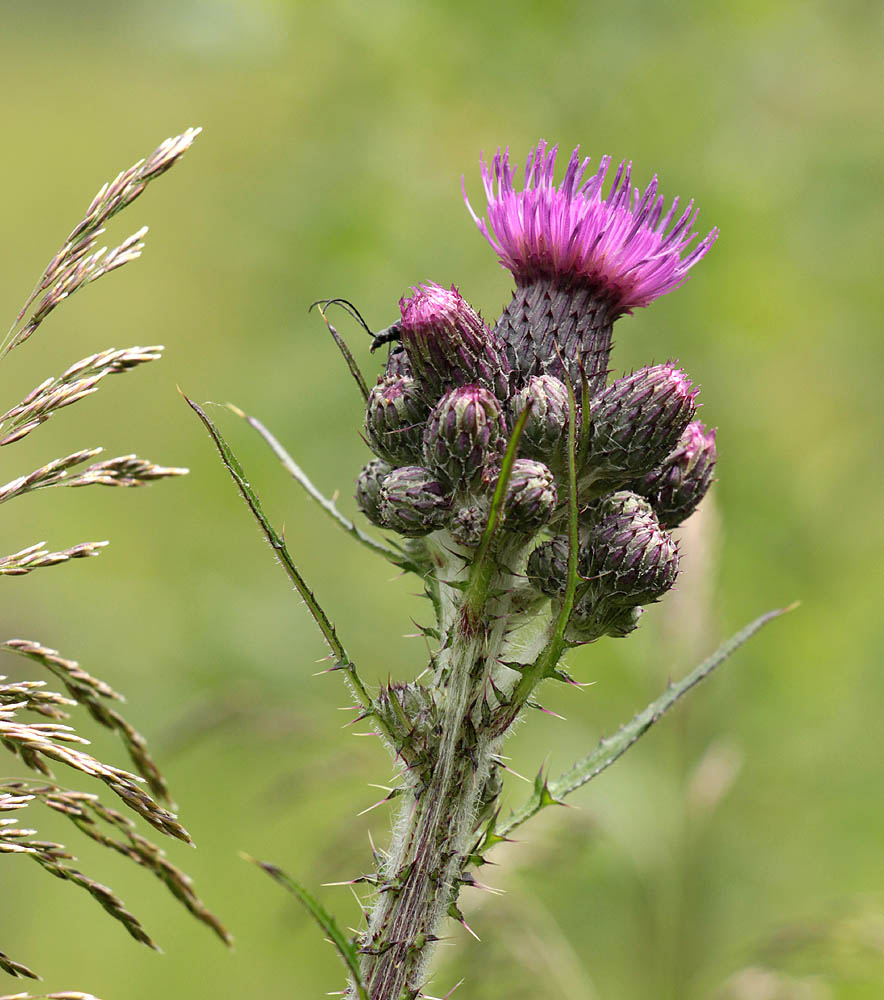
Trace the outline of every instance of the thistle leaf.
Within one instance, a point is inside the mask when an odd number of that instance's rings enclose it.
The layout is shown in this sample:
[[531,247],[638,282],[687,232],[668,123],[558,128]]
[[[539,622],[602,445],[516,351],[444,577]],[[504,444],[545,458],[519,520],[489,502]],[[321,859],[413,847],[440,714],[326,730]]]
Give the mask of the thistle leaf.
[[335,660],[337,668],[346,671],[356,697],[365,710],[373,714],[383,734],[396,749],[400,749],[399,743],[378,712],[375,703],[337,634],[335,628],[297,568],[282,538],[273,527],[265,515],[259,497],[246,477],[244,469],[217,427],[201,407],[182,393],[183,397],[205,426],[217,447],[222,460],[263,533],[319,628]]
[[246,413],[233,404],[227,403],[227,408],[245,421],[259,433],[291,476],[333,521],[365,547],[377,554],[381,555],[397,567],[414,572],[423,577],[427,574],[425,569],[402,553],[379,542],[368,535],[339,511],[333,501],[322,494],[269,429],[258,419]]
[[363,982],[355,945],[341,931],[334,918],[305,888],[275,865],[255,859],[247,855],[242,855],[245,859],[258,866],[296,897],[328,937],[346,966],[355,986],[357,997],[361,1000],[369,1000],[369,995]]
[[632,746],[686,693],[706,677],[769,622],[794,609],[797,603],[787,607],[770,611],[760,616],[723,643],[715,652],[681,680],[673,683],[653,702],[610,737],[601,740],[597,748],[555,779],[548,781],[538,776],[532,796],[497,829],[497,834],[504,837],[538,813],[546,806],[559,801],[602,773]]

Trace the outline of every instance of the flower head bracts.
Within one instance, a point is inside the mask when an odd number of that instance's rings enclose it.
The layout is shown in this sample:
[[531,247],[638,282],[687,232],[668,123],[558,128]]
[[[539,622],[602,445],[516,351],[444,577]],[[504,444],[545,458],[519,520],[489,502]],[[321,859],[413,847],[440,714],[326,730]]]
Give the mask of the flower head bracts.
[[504,399],[507,393],[509,366],[505,357],[503,346],[453,285],[449,290],[431,281],[414,287],[412,297],[400,299],[402,343],[418,386],[432,405],[445,391],[455,386],[474,384],[485,386]]
[[557,188],[552,177],[558,146],[549,149],[543,140],[528,156],[523,191],[516,191],[508,150],[496,153],[491,163],[480,160],[488,208],[488,222],[476,215],[464,193],[468,208],[477,226],[521,285],[544,277],[590,285],[620,313],[645,305],[685,282],[689,269],[706,254],[719,233],[715,228],[692,250],[688,249],[696,234],[692,230],[697,214],[692,200],[675,222],[679,199],[675,198],[668,212],[663,216],[664,197],[658,194],[656,175],[642,194],[631,186],[631,163],[621,162],[606,198],[601,192],[612,158],[604,156],[596,172],[584,180],[590,159],[579,160],[579,147],[572,152],[564,178]]

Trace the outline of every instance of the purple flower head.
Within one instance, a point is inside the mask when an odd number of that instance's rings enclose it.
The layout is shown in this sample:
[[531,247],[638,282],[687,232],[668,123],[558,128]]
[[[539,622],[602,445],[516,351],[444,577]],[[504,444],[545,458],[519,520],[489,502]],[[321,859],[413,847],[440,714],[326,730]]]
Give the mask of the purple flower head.
[[695,235],[692,231],[697,214],[692,200],[677,219],[678,197],[664,215],[664,197],[659,195],[656,175],[643,193],[631,185],[631,163],[621,163],[606,197],[601,193],[612,158],[605,155],[595,173],[584,179],[590,159],[579,160],[579,146],[571,155],[564,179],[557,187],[552,179],[558,146],[549,149],[543,140],[527,156],[524,190],[516,191],[508,150],[495,154],[492,163],[480,160],[488,207],[488,222],[476,215],[464,193],[467,206],[476,224],[498,254],[501,264],[513,273],[518,285],[527,285],[541,278],[555,279],[565,284],[587,284],[620,314],[648,303],[683,284],[691,267],[705,256],[719,232],[715,228],[691,250]]

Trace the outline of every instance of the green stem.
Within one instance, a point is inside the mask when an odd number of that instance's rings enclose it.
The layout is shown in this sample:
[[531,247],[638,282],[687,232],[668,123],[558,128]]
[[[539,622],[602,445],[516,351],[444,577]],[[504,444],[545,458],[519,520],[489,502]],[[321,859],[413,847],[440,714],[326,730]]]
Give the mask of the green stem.
[[579,546],[577,486],[577,466],[576,401],[573,389],[567,382],[569,402],[568,448],[568,537],[569,541],[566,588],[550,638],[534,662],[524,666],[508,704],[502,708],[494,724],[495,733],[503,734],[512,724],[536,687],[544,679],[552,675],[567,646],[565,634],[575,600],[579,579],[578,568]]

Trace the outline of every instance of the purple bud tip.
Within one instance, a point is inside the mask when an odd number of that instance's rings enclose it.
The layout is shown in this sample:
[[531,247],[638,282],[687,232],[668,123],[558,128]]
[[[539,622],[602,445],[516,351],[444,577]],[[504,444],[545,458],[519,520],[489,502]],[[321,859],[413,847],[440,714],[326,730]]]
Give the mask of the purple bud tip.
[[503,346],[485,325],[481,318],[453,285],[450,290],[429,282],[414,287],[412,297],[400,299],[402,345],[408,356],[412,371],[421,391],[430,403],[435,402],[445,390],[453,385],[475,383],[490,387],[499,398],[506,398],[508,391],[507,377],[509,370]]
[[687,426],[679,443],[679,450],[684,454],[687,464],[691,464],[702,451],[714,449],[717,429],[707,431],[701,421],[694,421]]
[[579,146],[571,155],[563,181],[556,187],[553,178],[557,147],[548,148],[543,140],[528,154],[523,191],[516,191],[508,150],[496,154],[490,164],[482,157],[480,162],[487,203],[488,221],[476,215],[464,193],[465,202],[476,224],[497,253],[502,265],[510,270],[521,285],[543,277],[588,284],[621,313],[640,307],[683,284],[691,267],[706,255],[719,233],[715,228],[691,250],[697,213],[692,200],[676,219],[679,198],[675,198],[666,214],[656,175],[643,192],[631,186],[631,163],[621,162],[607,196],[601,194],[612,158],[604,155],[596,172],[584,180],[590,159],[579,160]]
[[458,319],[466,314],[474,314],[472,309],[453,285],[448,289],[431,282],[413,287],[414,294],[409,298],[404,297],[399,301],[403,329],[411,331],[425,330],[430,327],[452,327],[457,323]]

